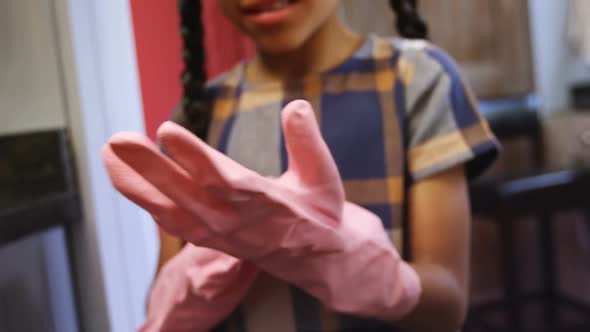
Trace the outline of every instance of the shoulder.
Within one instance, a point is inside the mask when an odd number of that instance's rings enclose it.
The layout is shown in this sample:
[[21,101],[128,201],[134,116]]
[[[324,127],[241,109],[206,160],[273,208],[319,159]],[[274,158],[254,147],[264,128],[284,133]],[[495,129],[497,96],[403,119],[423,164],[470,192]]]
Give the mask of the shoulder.
[[460,72],[458,66],[453,58],[444,50],[429,41],[417,39],[391,38],[380,37],[374,36],[374,56],[378,58],[380,52],[378,48],[383,48],[387,47],[392,50],[390,56],[396,70],[408,88],[417,83],[418,87],[423,86],[427,83],[432,83],[443,77],[453,80],[460,79]]
[[445,91],[450,92],[458,89],[463,90],[468,88],[464,85],[458,65],[448,53],[439,47],[425,40],[414,40],[398,38],[386,38],[376,37],[376,43],[386,43],[391,47],[392,53],[391,57],[392,65],[403,86],[406,112],[410,113],[415,111],[415,105],[426,98],[433,98],[437,96],[433,91],[441,92]]
[[398,54],[399,61],[401,60],[421,67],[426,71],[441,74],[454,75],[458,70],[458,66],[453,58],[444,50],[436,45],[424,40],[414,40],[396,38],[389,40]]

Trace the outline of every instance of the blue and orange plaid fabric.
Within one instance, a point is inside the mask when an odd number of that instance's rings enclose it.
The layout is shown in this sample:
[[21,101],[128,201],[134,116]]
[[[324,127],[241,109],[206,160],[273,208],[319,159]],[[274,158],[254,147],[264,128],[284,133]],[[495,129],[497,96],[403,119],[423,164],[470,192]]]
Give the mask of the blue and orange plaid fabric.
[[[313,105],[323,135],[334,157],[343,180],[348,200],[363,206],[379,216],[393,243],[400,249],[402,244],[402,217],[405,187],[437,173],[459,165],[465,165],[469,177],[476,176],[489,166],[497,155],[498,145],[459,74],[456,66],[447,54],[426,42],[383,38],[371,35],[356,53],[345,62],[328,71],[308,76],[298,81],[254,84],[245,80],[246,63],[242,63],[221,77],[210,82],[209,90],[215,108],[207,142],[242,164],[266,176],[277,176],[286,170],[288,162],[280,126],[280,110],[291,100],[303,98]],[[330,312],[316,300],[301,290],[263,273],[237,311],[215,330],[254,332],[391,331],[396,329],[383,323]],[[342,291],[363,291],[359,289]]]

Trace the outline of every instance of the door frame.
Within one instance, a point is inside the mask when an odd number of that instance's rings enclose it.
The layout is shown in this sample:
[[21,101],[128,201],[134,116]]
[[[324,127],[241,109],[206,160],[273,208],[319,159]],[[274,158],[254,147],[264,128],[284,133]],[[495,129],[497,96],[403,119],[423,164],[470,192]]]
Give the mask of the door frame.
[[77,297],[79,319],[82,331],[96,332],[113,331],[129,332],[136,329],[144,321],[146,297],[155,271],[158,247],[157,230],[149,215],[127,200],[112,187],[103,165],[100,153],[102,147],[110,136],[116,132],[123,131],[145,132],[143,111],[130,6],[127,0],[52,0],[55,9],[56,33],[58,37],[71,146],[73,150],[84,218],[72,231],[70,243]]

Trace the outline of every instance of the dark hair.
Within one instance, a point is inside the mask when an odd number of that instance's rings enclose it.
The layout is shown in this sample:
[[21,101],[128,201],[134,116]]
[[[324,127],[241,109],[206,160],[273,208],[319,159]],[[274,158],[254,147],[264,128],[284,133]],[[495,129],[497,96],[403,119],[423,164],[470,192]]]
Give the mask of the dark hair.
[[178,7],[180,14],[180,31],[184,46],[182,54],[185,66],[181,78],[183,90],[183,98],[180,106],[173,116],[173,120],[190,130],[202,139],[206,138],[210,119],[211,121],[212,109],[205,88],[207,80],[205,65],[204,30],[202,22],[202,8],[201,1],[197,0],[178,0]]
[[428,35],[428,30],[425,22],[418,13],[418,0],[389,0],[390,5],[396,14],[397,18],[396,23],[397,30],[402,37],[414,39],[427,39]]
[[[426,23],[419,15],[417,6],[418,6],[417,0],[389,0],[389,4],[397,16],[396,25],[399,34],[404,38],[417,39],[427,39],[428,35],[428,31]],[[404,203],[402,209],[402,238],[404,239],[401,250],[402,256],[405,260],[412,261],[411,242],[411,228],[409,212],[410,200],[409,194],[410,180],[408,169],[407,159],[405,159],[404,164],[405,179],[404,184]],[[408,142],[408,126],[406,121],[403,126],[403,145],[407,154]]]
[[[208,129],[212,114],[212,108],[205,89],[207,78],[205,66],[204,29],[202,22],[202,5],[200,0],[177,0],[181,19],[181,35],[184,43],[183,56],[185,67],[182,75],[183,95],[181,106],[173,116],[172,120],[186,127],[202,139],[206,138]],[[427,26],[418,13],[417,6],[417,0],[390,0],[389,2],[397,17],[396,26],[401,37],[427,39]]]

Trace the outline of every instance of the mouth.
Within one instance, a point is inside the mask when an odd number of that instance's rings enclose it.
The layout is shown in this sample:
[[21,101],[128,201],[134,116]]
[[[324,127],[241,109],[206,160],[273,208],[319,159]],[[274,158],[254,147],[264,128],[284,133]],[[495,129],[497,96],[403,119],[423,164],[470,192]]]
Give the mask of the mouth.
[[266,1],[259,1],[256,3],[242,7],[242,12],[247,15],[257,15],[281,10],[286,8],[296,2],[296,0],[268,0]]

